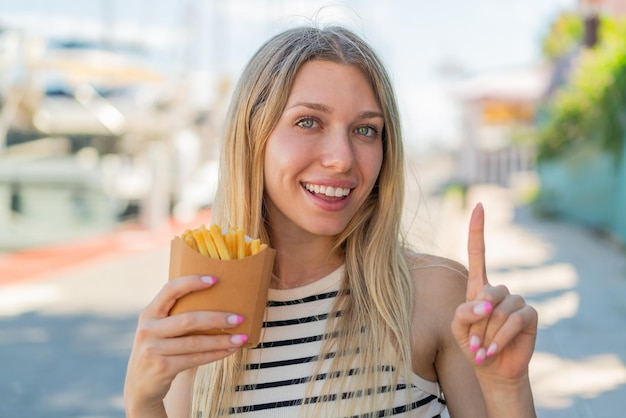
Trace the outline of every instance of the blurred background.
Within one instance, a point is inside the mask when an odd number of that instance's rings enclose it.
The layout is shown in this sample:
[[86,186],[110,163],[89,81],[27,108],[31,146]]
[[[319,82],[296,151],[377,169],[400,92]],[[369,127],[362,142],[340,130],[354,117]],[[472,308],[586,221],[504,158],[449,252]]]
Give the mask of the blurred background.
[[466,261],[464,249],[469,211],[478,200],[486,205],[489,279],[523,295],[540,313],[540,329],[531,374],[539,417],[621,417],[626,397],[626,0],[429,1],[205,0],[0,1],[0,360],[0,417],[123,417],[123,380],[137,315],[167,279],[170,238],[188,227],[210,222],[210,210],[216,186],[219,136],[234,83],[250,55],[270,36],[297,23],[343,24],[363,35],[378,51],[387,64],[398,93],[409,160],[405,225],[408,240],[419,249]]

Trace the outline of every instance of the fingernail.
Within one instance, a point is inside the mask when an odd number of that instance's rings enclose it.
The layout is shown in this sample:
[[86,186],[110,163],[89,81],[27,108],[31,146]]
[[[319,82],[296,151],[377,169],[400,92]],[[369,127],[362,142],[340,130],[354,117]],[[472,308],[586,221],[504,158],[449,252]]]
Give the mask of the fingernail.
[[480,339],[477,335],[473,335],[470,337],[469,346],[469,350],[472,352],[476,352],[480,346]]
[[490,357],[496,353],[497,349],[498,348],[496,343],[491,343],[487,349],[486,354],[487,357]]
[[473,310],[474,314],[479,315],[485,315],[491,312],[492,308],[492,304],[488,301],[484,301],[477,304],[473,307]]
[[486,357],[486,352],[484,348],[480,348],[477,352],[475,358],[475,362],[476,364],[480,364],[483,363]]
[[215,277],[211,276],[201,276],[201,281],[202,281],[209,284],[214,284],[218,281],[217,280]]
[[248,339],[247,335],[243,334],[235,334],[237,335],[233,335],[230,339],[231,343],[234,344],[239,345],[245,343]]
[[237,325],[243,322],[243,317],[239,315],[228,315],[226,319],[229,324],[233,325]]

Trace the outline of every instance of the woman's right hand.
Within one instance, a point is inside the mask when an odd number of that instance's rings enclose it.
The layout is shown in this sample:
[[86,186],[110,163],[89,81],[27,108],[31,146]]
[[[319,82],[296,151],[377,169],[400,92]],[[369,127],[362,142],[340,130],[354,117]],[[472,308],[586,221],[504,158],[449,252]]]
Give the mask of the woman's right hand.
[[237,314],[209,311],[200,311],[184,313],[169,316],[169,312],[178,298],[190,293],[211,287],[216,282],[215,278],[203,276],[186,276],[169,281],[146,307],[140,313],[134,341],[127,368],[124,392],[126,409],[129,416],[140,415],[142,410],[148,417],[150,412],[154,412],[163,408],[163,400],[177,374],[185,370],[221,359],[231,354],[247,341],[247,336],[242,334],[230,335],[186,335],[192,332],[233,328],[242,322],[243,318]]

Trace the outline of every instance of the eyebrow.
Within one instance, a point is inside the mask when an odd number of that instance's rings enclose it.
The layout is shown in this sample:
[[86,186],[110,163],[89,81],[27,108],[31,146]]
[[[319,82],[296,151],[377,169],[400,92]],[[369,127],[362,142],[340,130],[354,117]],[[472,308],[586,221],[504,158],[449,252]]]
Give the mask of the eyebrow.
[[381,118],[382,119],[384,120],[384,116],[381,112],[375,111],[364,111],[359,115],[361,119]]
[[[308,102],[298,102],[289,107],[292,108],[299,106],[303,106],[323,113],[330,114],[332,111],[332,109],[324,104]],[[379,118],[384,119],[383,113],[378,111],[364,111],[359,114],[359,119],[364,119]]]
[[292,108],[296,107],[301,106],[309,108],[313,110],[319,111],[323,113],[327,113],[328,114],[332,112],[331,108],[325,105],[319,103],[305,102],[297,102],[288,108]]

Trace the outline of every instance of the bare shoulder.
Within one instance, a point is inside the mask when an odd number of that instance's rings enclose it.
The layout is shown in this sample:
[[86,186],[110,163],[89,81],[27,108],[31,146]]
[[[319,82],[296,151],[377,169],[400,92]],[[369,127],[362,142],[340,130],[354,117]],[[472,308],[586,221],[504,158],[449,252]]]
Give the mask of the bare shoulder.
[[423,323],[423,318],[428,318],[430,323],[436,328],[436,332],[440,337],[443,329],[446,334],[457,307],[465,301],[467,282],[467,270],[461,263],[444,257],[427,254],[406,253],[407,265],[414,283],[414,291],[415,311],[414,320]]
[[414,297],[412,321],[412,338],[413,368],[415,373],[431,381],[439,381],[441,377],[435,367],[436,362],[449,347],[454,347],[451,329],[451,325],[454,314],[458,306],[465,301],[467,281],[467,270],[462,264],[447,258],[433,255],[408,252],[404,255],[414,284]]
[[420,254],[412,252],[407,252],[405,256],[409,270],[413,279],[416,288],[423,291],[428,290],[437,292],[442,291],[446,293],[451,292],[455,293],[460,290],[464,296],[467,283],[467,268],[460,263],[451,259],[439,256],[427,254]]

